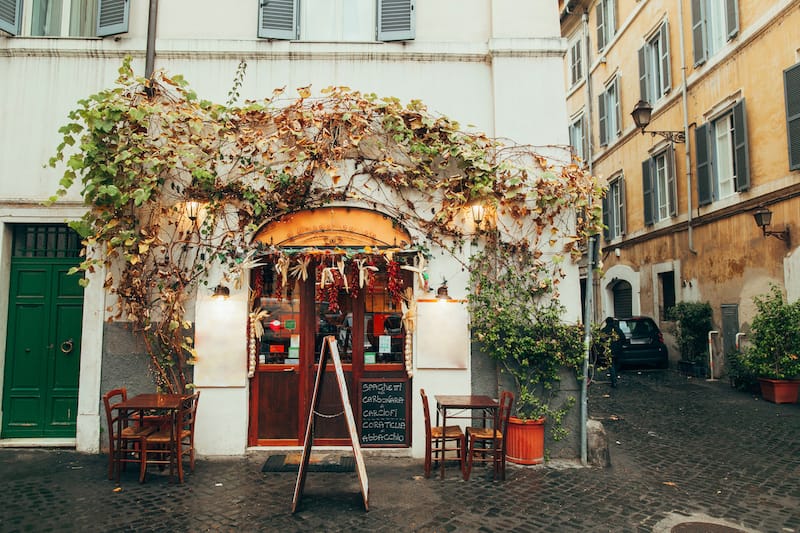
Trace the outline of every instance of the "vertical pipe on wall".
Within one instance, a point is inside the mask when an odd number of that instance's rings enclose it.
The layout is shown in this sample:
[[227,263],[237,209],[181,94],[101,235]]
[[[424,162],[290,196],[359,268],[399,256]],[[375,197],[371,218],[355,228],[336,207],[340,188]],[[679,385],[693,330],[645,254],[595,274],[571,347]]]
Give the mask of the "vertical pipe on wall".
[[148,27],[147,32],[146,55],[145,78],[149,80],[152,76],[154,71],[155,49],[157,24],[158,0],[150,0],[149,4]]
[[682,80],[681,87],[684,136],[686,140],[684,144],[687,185],[687,214],[688,248],[691,253],[697,254],[693,242],[692,213],[692,184],[691,161],[689,137],[688,106],[688,102],[686,72],[687,67],[685,56],[684,23],[683,4],[683,0],[678,0],[679,16],[679,34],[681,66],[681,78]]

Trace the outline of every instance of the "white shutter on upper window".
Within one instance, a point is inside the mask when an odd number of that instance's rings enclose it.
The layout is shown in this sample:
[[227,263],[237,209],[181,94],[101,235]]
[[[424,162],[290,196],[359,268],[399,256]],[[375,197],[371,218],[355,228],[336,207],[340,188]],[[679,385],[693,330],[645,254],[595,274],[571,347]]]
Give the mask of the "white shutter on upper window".
[[259,11],[258,38],[290,40],[299,38],[298,33],[298,24],[299,0],[259,0]]
[[114,35],[128,32],[129,9],[130,5],[129,0],[99,0],[96,34],[99,37]]
[[20,34],[21,30],[22,6],[22,0],[0,0],[0,30],[4,31],[15,36]]
[[410,40],[415,38],[415,0],[378,0],[377,25],[377,40],[382,41],[389,41]]

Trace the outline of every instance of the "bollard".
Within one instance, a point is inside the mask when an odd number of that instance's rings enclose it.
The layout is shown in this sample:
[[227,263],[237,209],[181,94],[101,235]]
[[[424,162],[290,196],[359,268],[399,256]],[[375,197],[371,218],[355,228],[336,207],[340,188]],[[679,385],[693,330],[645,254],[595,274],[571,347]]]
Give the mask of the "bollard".
[[706,381],[717,381],[714,376],[713,351],[713,345],[712,336],[719,333],[720,331],[712,330],[708,332],[708,344],[709,362],[709,366],[710,376]]

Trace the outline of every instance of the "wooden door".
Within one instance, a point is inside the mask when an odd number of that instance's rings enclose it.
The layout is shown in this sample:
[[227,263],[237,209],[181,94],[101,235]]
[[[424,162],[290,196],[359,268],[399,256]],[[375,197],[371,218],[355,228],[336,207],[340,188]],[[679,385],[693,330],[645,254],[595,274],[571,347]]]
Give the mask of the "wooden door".
[[12,257],[3,395],[2,438],[74,437],[76,429],[83,301],[83,288],[79,285],[80,275],[68,275],[68,270],[79,262],[73,257],[32,257],[28,254],[20,254],[24,257]]

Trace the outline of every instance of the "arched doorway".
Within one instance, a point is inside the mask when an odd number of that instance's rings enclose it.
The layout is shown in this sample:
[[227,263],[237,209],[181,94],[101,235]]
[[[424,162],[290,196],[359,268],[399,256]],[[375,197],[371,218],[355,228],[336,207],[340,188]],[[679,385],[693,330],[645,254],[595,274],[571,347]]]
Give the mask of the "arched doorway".
[[[413,283],[412,272],[398,268],[395,259],[409,249],[412,237],[397,221],[381,213],[355,207],[328,207],[293,213],[264,225],[252,240],[276,252],[265,254],[251,273],[251,326],[258,321],[263,332],[257,339],[258,363],[251,379],[251,398],[249,446],[301,445],[322,340],[332,334],[337,340],[355,416],[360,427],[359,384],[364,380],[408,381],[404,359],[405,339],[401,306],[392,291],[398,282],[408,286]],[[324,379],[315,422],[315,443],[323,445],[346,445],[349,439],[338,391],[327,375]],[[410,426],[405,429],[405,439],[392,445],[410,445]]]
[[613,302],[614,316],[618,318],[625,318],[633,316],[632,293],[632,286],[627,280],[619,280],[612,286]]

